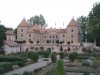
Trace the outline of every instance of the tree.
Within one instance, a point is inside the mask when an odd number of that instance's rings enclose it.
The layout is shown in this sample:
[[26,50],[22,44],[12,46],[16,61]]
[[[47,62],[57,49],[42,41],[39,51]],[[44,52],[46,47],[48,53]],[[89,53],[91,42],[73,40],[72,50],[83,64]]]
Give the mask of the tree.
[[45,20],[43,16],[41,15],[36,15],[32,17],[28,20],[28,22],[31,26],[37,24],[37,25],[41,25],[42,27],[46,27],[47,25]]
[[100,46],[100,38],[99,40],[100,36],[100,2],[97,3],[96,2],[93,6],[92,10],[90,12],[88,18],[89,16],[89,28],[91,34],[92,32],[93,37],[95,42],[99,43]]
[[87,27],[88,23],[87,22],[87,17],[83,16],[80,16],[77,20],[80,30],[80,33],[82,37],[82,42],[85,42],[86,40]]
[[0,25],[0,49],[3,45],[4,44],[4,40],[6,39],[5,30],[6,32],[6,27],[1,24]]
[[15,37],[16,40],[17,38],[17,27],[14,31]]

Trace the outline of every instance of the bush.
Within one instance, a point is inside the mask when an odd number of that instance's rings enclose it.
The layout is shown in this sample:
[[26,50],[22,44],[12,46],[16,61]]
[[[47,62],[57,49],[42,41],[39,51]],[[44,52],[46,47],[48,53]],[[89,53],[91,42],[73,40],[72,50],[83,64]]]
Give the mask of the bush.
[[77,59],[78,54],[75,52],[69,54],[69,58],[72,62],[76,59]]
[[82,64],[84,66],[90,66],[90,62],[86,61],[83,61]]
[[32,75],[32,72],[26,71],[22,74],[25,75]]
[[61,59],[65,58],[64,57],[64,52],[60,52],[59,54]]
[[0,73],[3,73],[13,70],[12,65],[11,63],[7,64],[4,64],[0,65]]
[[90,73],[88,72],[84,72],[83,75],[90,75]]
[[0,67],[0,74],[4,73],[5,71],[3,67]]
[[38,53],[34,52],[28,52],[28,58],[30,58],[33,62],[37,62],[39,57]]
[[26,60],[22,58],[17,56],[0,56],[0,61],[3,62],[11,62],[20,61],[24,61]]
[[43,55],[45,58],[49,58],[49,56],[51,52],[49,51],[39,51],[38,53],[39,55]]
[[52,63],[55,63],[57,60],[56,54],[55,53],[51,53],[51,59]]

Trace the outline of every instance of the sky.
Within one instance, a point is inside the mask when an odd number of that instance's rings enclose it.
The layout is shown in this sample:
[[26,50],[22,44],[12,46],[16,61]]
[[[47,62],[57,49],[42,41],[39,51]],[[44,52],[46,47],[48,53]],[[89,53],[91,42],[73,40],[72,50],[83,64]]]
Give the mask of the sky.
[[5,25],[7,27],[16,28],[22,20],[24,17],[27,20],[31,17],[35,15],[39,15],[41,14],[43,15],[45,19],[47,24],[48,24],[48,28],[52,27],[52,28],[56,27],[54,28],[63,28],[67,27],[68,24],[73,17],[74,17],[75,20],[79,17],[83,15],[83,16],[87,16],[91,10],[93,6],[94,3],[96,2],[100,2],[100,0],[0,0],[0,16],[1,24]]

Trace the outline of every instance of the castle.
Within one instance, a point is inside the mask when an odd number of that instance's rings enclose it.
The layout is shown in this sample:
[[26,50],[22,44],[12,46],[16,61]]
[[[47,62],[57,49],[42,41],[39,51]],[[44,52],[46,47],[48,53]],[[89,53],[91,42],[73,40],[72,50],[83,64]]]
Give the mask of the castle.
[[[32,26],[30,26],[24,18],[21,22],[17,27],[17,39],[15,39],[17,41],[23,43],[22,45],[21,43],[21,50],[24,51],[33,51],[46,50],[50,50],[56,52],[63,51],[67,51],[68,47],[72,48],[74,48],[70,50],[74,50],[79,44],[79,31],[77,22],[76,22],[73,17],[67,26],[66,24],[66,28],[64,29],[49,28],[47,29],[40,26],[42,25],[38,25],[36,24]],[[7,38],[9,41],[9,37],[13,39],[11,40],[14,41],[14,36],[15,35],[11,35],[7,34],[8,37]]]
[[[41,27],[41,25],[36,25],[38,24],[31,26],[29,26],[29,25],[25,19],[24,18],[18,26],[17,29],[17,41],[20,41],[28,44],[29,46],[27,47],[26,45],[27,49],[28,50],[32,50],[30,49],[39,50],[47,50],[49,49],[57,51],[60,50],[61,46],[63,49],[64,50],[68,48],[66,48],[69,42],[71,46],[72,45],[74,46],[79,44],[79,39],[78,34],[79,36],[78,31],[78,25],[76,21],[75,21],[73,17],[72,19],[69,23],[67,27],[68,28],[62,29],[58,29],[52,28],[46,29]],[[24,50],[26,49],[24,46]]]

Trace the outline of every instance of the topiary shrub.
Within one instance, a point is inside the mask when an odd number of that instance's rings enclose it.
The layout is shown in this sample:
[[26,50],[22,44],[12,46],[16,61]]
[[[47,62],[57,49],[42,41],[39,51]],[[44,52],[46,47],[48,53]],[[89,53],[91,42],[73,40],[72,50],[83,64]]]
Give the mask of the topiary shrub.
[[76,59],[77,59],[78,54],[75,52],[71,53],[69,55],[69,60],[73,61],[72,62]]
[[57,60],[56,53],[51,53],[51,59],[52,63],[55,63]]

